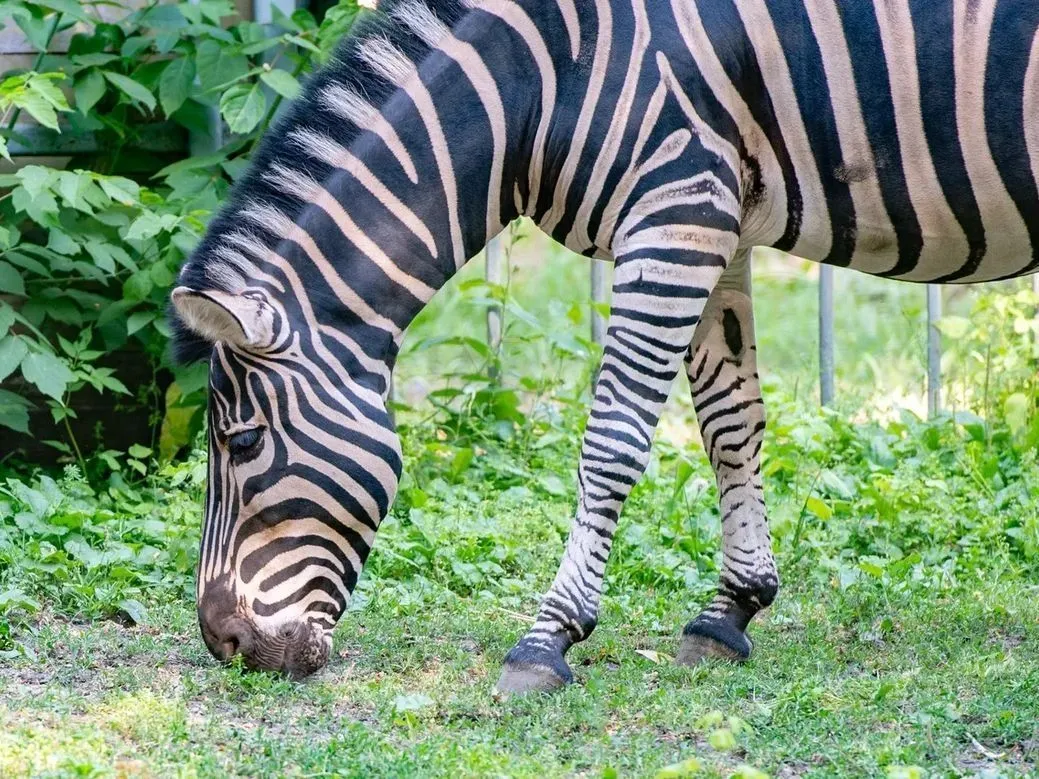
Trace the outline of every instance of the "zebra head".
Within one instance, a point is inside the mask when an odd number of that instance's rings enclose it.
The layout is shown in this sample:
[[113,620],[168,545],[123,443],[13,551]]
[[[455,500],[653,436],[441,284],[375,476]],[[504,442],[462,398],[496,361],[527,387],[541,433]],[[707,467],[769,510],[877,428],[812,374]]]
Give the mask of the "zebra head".
[[179,326],[201,337],[210,351],[209,432],[209,473],[197,583],[197,612],[205,643],[216,658],[226,661],[239,653],[249,668],[282,671],[298,679],[326,664],[332,643],[331,631],[345,609],[380,522],[395,494],[401,467],[399,443],[384,406],[382,387],[355,381],[345,367],[343,343],[322,340],[319,328],[306,326],[306,305],[288,295],[272,296],[270,288],[258,287],[235,292],[180,286],[172,293]]

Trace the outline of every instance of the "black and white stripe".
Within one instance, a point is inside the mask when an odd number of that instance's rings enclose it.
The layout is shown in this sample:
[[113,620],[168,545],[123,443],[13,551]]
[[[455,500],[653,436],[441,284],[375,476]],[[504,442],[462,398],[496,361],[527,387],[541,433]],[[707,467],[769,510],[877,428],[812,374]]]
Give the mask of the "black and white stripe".
[[511,220],[524,214],[577,253],[614,260],[616,269],[607,343],[578,471],[580,501],[562,564],[533,627],[507,658],[503,689],[548,688],[571,678],[563,653],[595,626],[606,562],[623,503],[647,464],[652,436],[671,383],[685,361],[705,445],[718,479],[723,525],[723,566],[718,598],[686,628],[680,660],[693,663],[706,653],[745,658],[751,649],[744,628],[778,590],[762,496],[759,457],[765,419],[756,372],[749,266],[753,246],[773,246],[822,262],[912,281],[978,281],[1023,275],[1039,265],[1039,5],[1032,0],[483,0],[386,0],[350,38],[263,143],[253,166],[187,266],[174,293],[181,354],[211,359],[211,472],[199,581],[199,610],[206,642],[221,657],[240,651],[255,665],[305,673],[326,660],[329,639],[398,486],[401,453],[384,405],[389,376],[405,328],[441,286]]

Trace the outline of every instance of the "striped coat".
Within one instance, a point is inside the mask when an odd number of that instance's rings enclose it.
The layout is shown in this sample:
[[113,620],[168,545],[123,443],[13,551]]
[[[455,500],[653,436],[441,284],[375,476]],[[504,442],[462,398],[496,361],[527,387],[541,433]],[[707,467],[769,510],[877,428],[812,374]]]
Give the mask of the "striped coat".
[[756,367],[749,267],[751,248],[769,245],[820,262],[911,281],[972,282],[1023,275],[1036,269],[1039,245],[1039,4],[1026,0],[385,0],[342,45],[334,62],[311,79],[301,99],[267,136],[245,177],[182,272],[173,296],[180,356],[210,360],[210,478],[198,581],[199,618],[207,645],[221,659],[240,652],[250,665],[303,675],[326,663],[331,636],[395,493],[401,469],[400,447],[384,404],[388,380],[405,328],[441,286],[501,228],[522,214],[576,252],[615,261],[612,307],[603,360],[577,471],[579,500],[562,563],[533,627],[507,656],[501,690],[549,689],[571,680],[564,653],[596,624],[607,557],[624,500],[647,464],[652,435],[672,381],[685,365],[707,454],[716,472],[724,535],[718,595],[684,628],[679,662],[750,655],[746,626],[779,588],[762,495],[759,457],[765,423]]

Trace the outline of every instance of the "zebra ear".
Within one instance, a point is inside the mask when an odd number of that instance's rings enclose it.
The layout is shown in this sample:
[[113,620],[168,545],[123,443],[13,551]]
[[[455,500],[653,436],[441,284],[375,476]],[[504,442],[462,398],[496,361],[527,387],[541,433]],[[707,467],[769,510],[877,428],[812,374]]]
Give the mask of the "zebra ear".
[[211,341],[228,343],[243,348],[262,348],[270,345],[274,339],[274,309],[260,297],[233,294],[218,290],[197,290],[183,286],[174,289],[171,296],[175,309],[189,329]]

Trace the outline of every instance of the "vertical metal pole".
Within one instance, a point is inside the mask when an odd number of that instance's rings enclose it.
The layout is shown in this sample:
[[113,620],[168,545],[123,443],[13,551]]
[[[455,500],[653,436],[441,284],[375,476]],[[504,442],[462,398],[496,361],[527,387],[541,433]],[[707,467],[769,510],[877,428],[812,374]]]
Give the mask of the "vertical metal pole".
[[[1033,331],[1033,363],[1039,362],[1039,331]],[[1032,290],[1035,297],[1039,298],[1039,273],[1036,273],[1031,276]],[[1039,305],[1037,305],[1033,312],[1034,317],[1039,318]]]
[[820,399],[823,406],[831,406],[835,396],[835,346],[834,323],[834,270],[832,266],[822,264],[819,275],[819,353],[820,375]]
[[[606,280],[606,268],[603,261],[591,259],[591,297],[593,304],[605,303],[607,299]],[[592,341],[600,346],[605,344],[607,325],[607,319],[601,315],[597,309],[593,307],[591,322],[591,335]]]
[[928,414],[932,419],[940,412],[941,394],[941,335],[937,325],[942,315],[942,304],[941,287],[937,285],[927,285],[927,294],[928,341],[927,345],[928,405]]
[[[485,249],[485,257],[486,261],[485,278],[488,284],[500,286],[505,283],[506,258],[503,243],[508,228],[489,242]],[[487,329],[487,343],[493,353],[498,354],[502,342],[503,332],[503,313],[502,304],[498,303],[488,309],[486,325]],[[497,366],[492,362],[489,373],[492,379],[497,377]]]

